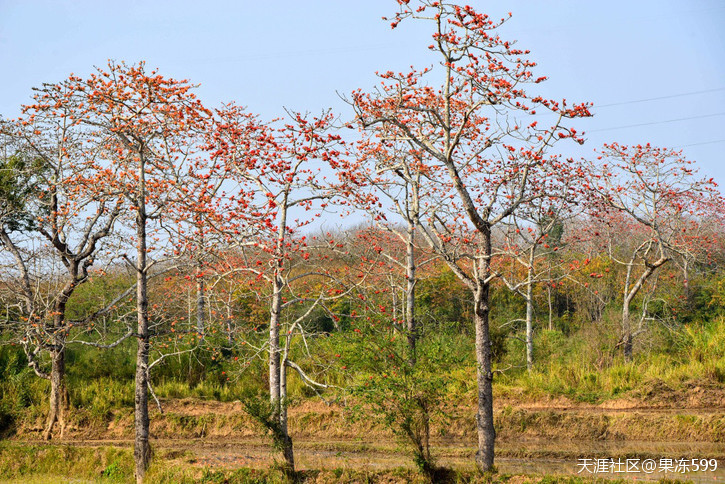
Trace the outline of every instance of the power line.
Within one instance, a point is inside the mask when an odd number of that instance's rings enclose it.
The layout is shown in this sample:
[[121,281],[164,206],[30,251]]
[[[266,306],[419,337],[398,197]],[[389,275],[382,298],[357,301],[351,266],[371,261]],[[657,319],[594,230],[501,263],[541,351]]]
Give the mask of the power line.
[[725,112],[721,113],[716,113],[704,115],[688,117],[659,121],[635,124],[615,127],[587,130],[588,133],[606,131],[629,128],[654,125],[689,120],[705,118],[721,116],[725,115]]
[[673,98],[682,97],[700,94],[724,91],[725,87],[718,88],[677,94],[649,98],[636,100],[598,105],[596,105],[592,108],[596,109],[600,108],[632,104]]
[[[649,98],[640,99],[599,105],[596,104],[590,109],[595,110],[603,108],[633,104],[653,101],[683,97],[716,92],[725,91],[725,87],[720,87],[711,89],[674,94]],[[552,112],[542,112],[535,115],[540,116],[553,115],[558,113]]]
[[711,144],[720,143],[725,142],[725,139],[721,139],[719,140],[715,140],[702,142],[694,143],[683,145],[676,146],[673,148],[681,148],[695,146]]

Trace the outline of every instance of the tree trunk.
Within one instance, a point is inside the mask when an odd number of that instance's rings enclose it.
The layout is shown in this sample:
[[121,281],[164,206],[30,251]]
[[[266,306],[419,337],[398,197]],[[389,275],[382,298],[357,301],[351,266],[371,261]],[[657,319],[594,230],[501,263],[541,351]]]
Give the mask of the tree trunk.
[[290,186],[287,185],[279,217],[278,236],[276,250],[276,264],[273,276],[273,291],[270,312],[269,345],[269,378],[270,400],[273,411],[271,417],[278,426],[281,435],[279,435],[285,460],[285,472],[290,473],[294,472],[294,458],[292,441],[288,431],[287,420],[287,376],[286,372],[287,360],[287,354],[282,360],[280,344],[280,332],[281,316],[283,308],[282,299],[282,292],[284,287],[283,274],[283,256],[287,231],[286,224],[287,220],[288,198]]
[[65,382],[65,346],[60,342],[51,353],[52,364],[51,368],[50,381],[51,385],[49,414],[46,428],[43,434],[44,440],[50,440],[55,423],[57,422],[60,428],[59,438],[63,439],[65,424],[65,414],[68,408],[69,400],[67,389]]
[[136,365],[135,390],[135,440],[134,455],[136,467],[136,478],[138,483],[142,482],[150,461],[151,451],[149,440],[148,386],[148,362],[150,341],[148,327],[148,316],[147,283],[145,271],[139,270],[137,279],[138,285],[137,293],[138,301],[137,305],[138,317],[138,343]]
[[526,351],[527,371],[532,371],[534,363],[534,358],[533,351],[534,353],[533,336],[533,296],[532,291],[533,285],[530,281],[527,283],[526,304]]
[[68,407],[69,399],[65,379],[65,365],[67,329],[65,319],[67,303],[79,283],[83,282],[85,278],[79,276],[79,266],[76,260],[70,259],[68,265],[70,279],[64,286],[57,298],[54,305],[54,314],[52,326],[53,333],[53,346],[50,352],[51,360],[51,372],[50,376],[51,388],[49,404],[49,415],[46,429],[43,435],[45,440],[50,440],[54,424],[58,421],[60,428],[60,438],[63,438],[65,423],[65,413]]
[[645,262],[646,268],[636,281],[630,288],[634,263],[634,257],[627,266],[627,270],[623,295],[622,322],[622,330],[621,343],[623,347],[623,353],[626,360],[631,360],[633,352],[633,333],[630,312],[630,307],[631,303],[650,276],[661,266],[665,264],[669,259],[667,257],[661,256],[656,262],[652,263]]
[[689,267],[690,261],[686,256],[683,267],[683,288],[685,304],[685,308],[689,310],[692,309],[692,293],[689,280]]
[[429,410],[427,406],[423,406],[422,425],[423,426],[422,433],[423,440],[422,445],[424,453],[423,454],[425,460],[429,468],[431,468],[432,460],[430,450],[430,414]]
[[280,378],[281,374],[280,365],[280,345],[279,336],[281,305],[281,296],[282,284],[281,280],[277,274],[274,275],[273,292],[270,311],[269,344],[269,380],[270,402],[274,408],[274,413],[273,418],[279,422],[280,410],[281,387]]
[[408,358],[411,368],[416,364],[416,345],[418,337],[418,332],[417,323],[415,319],[415,293],[416,277],[415,254],[414,246],[415,228],[415,224],[409,224],[408,229],[408,233],[406,261],[406,278],[407,282],[406,291],[406,299],[405,316],[407,328],[407,337],[409,352]]
[[553,298],[552,291],[551,268],[551,262],[549,262],[548,269],[548,277],[547,292],[548,314],[548,330],[553,332]]
[[391,273],[388,277],[390,283],[391,305],[391,315],[393,323],[392,325],[392,329],[394,332],[403,331],[403,329],[398,322],[398,303],[397,296],[398,298],[397,290],[398,290],[393,273]]
[[484,238],[483,257],[479,258],[476,265],[476,285],[474,293],[474,321],[476,337],[475,347],[477,364],[478,405],[476,418],[478,439],[478,450],[476,454],[476,464],[480,471],[485,472],[492,470],[494,463],[494,450],[495,438],[492,383],[493,379],[492,362],[492,347],[489,328],[490,304],[489,306],[490,295],[491,257],[492,251],[490,227],[487,227],[487,231],[482,234]]
[[68,395],[65,380],[65,341],[66,337],[65,316],[67,302],[75,289],[78,278],[78,263],[70,262],[69,269],[71,279],[67,282],[57,298],[54,307],[55,314],[53,318],[52,328],[53,332],[53,346],[50,352],[51,360],[51,372],[50,376],[51,388],[49,403],[49,412],[47,426],[43,436],[45,440],[50,440],[54,424],[58,421],[60,428],[60,438],[63,438],[65,423],[65,412],[68,406]]
[[294,472],[295,467],[293,446],[293,442],[289,434],[288,427],[287,400],[287,371],[286,358],[280,367],[280,407],[279,422],[283,440],[282,445],[283,454],[285,461],[285,465],[287,472]]
[[136,264],[137,286],[137,320],[138,342],[136,364],[135,387],[135,430],[134,453],[136,480],[138,484],[142,483],[151,458],[151,449],[149,441],[148,383],[148,364],[150,340],[148,318],[147,263],[147,240],[146,227],[147,221],[145,207],[145,174],[143,156],[139,164],[139,187],[137,199],[138,209],[136,218],[137,240],[137,259]]
[[202,263],[198,262],[196,269],[196,291],[197,295],[196,316],[196,323],[198,335],[200,336],[200,340],[203,340],[205,335],[205,312],[206,308],[205,289],[205,283],[203,273]]
[[624,287],[621,328],[621,338],[620,343],[622,346],[623,354],[626,360],[631,360],[632,356],[632,332],[630,314],[630,304],[633,297],[636,292],[635,288],[630,291],[630,286],[632,278],[632,274],[634,265],[634,256],[627,265]]
[[534,362],[533,351],[533,286],[535,250],[535,245],[530,249],[529,264],[527,273],[526,294],[526,349],[527,371],[532,371]]
[[623,349],[623,355],[628,362],[632,359],[633,351],[633,341],[630,311],[630,299],[626,296],[623,301],[622,318],[622,331],[621,342]]
[[553,305],[552,290],[550,284],[547,287],[547,292],[548,314],[548,330],[553,332]]
[[269,378],[270,400],[273,410],[271,417],[279,427],[281,444],[285,463],[285,472],[294,472],[294,462],[293,443],[288,431],[287,414],[287,384],[286,361],[282,362],[279,333],[282,304],[282,281],[279,275],[274,275],[273,294],[270,315],[269,348]]
[[148,386],[149,331],[148,331],[146,281],[145,275],[139,270],[138,301],[138,343],[136,365],[135,392],[135,442],[134,455],[136,466],[136,476],[138,484],[142,482],[150,461],[151,451],[149,440]]
[[226,321],[227,337],[228,343],[230,347],[234,345],[233,324],[233,318],[231,306],[231,301],[230,304],[227,308],[227,316]]
[[494,463],[494,451],[495,433],[494,426],[492,380],[493,380],[492,365],[491,343],[489,329],[489,299],[490,283],[480,280],[475,292],[474,311],[474,318],[476,337],[477,383],[478,391],[478,405],[476,418],[478,438],[478,450],[476,454],[476,464],[482,472],[490,471]]

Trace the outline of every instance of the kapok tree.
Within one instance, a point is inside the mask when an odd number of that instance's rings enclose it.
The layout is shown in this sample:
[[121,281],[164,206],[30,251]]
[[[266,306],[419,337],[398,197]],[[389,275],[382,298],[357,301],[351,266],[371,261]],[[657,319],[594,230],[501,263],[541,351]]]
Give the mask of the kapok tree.
[[592,164],[592,171],[595,175],[590,187],[597,196],[590,199],[593,212],[601,218],[623,218],[635,227],[633,231],[640,236],[627,252],[618,257],[614,251],[610,254],[613,261],[625,268],[626,272],[622,292],[621,334],[619,343],[626,358],[631,359],[635,338],[646,330],[641,321],[635,328],[630,312],[634,300],[651,277],[678,254],[694,253],[691,248],[699,243],[697,227],[699,221],[706,217],[707,202],[715,198],[716,186],[712,178],[708,180],[696,178],[695,162],[685,159],[681,151],[644,145],[628,146],[613,143],[605,145],[598,158],[599,164]]
[[[426,198],[421,194],[429,189],[429,185],[435,184],[435,176],[423,159],[427,154],[410,142],[386,137],[386,133],[379,131],[375,133],[363,131],[367,138],[357,144],[357,162],[342,172],[349,183],[357,187],[352,194],[352,204],[368,213],[376,228],[390,234],[399,241],[385,241],[385,234],[371,230],[360,233],[362,237],[369,239],[380,255],[391,264],[390,278],[398,270],[402,271],[405,281],[402,313],[409,351],[408,360],[412,367],[415,363],[415,350],[420,331],[415,309],[415,290],[418,280],[417,269],[434,259],[421,253],[420,243],[424,241],[419,234],[421,221],[431,209],[426,203]],[[393,311],[395,314],[397,294],[393,286]],[[396,250],[401,242],[405,251]]]
[[[426,247],[424,239],[416,234],[420,229],[418,220],[412,226],[393,222],[393,218],[388,212],[389,220],[378,220],[373,224],[349,231],[346,247],[352,256],[359,261],[359,279],[366,275],[367,283],[358,286],[358,295],[351,300],[350,323],[354,329],[349,334],[352,346],[343,359],[358,375],[362,373],[364,378],[352,378],[351,390],[362,402],[354,407],[367,418],[376,418],[411,448],[416,466],[433,480],[437,469],[430,450],[430,431],[436,419],[442,414],[445,390],[449,379],[440,349],[421,351],[422,333],[415,316],[415,288],[420,281],[425,281],[428,274],[419,270],[438,260],[437,256]],[[397,211],[413,201],[405,192],[403,183],[397,207],[390,210]],[[375,217],[376,211],[368,207],[371,216]],[[389,186],[391,199],[395,191]]]
[[89,128],[102,148],[98,153],[99,162],[114,168],[113,187],[128,203],[136,255],[135,261],[125,258],[136,274],[137,351],[135,387],[135,471],[137,482],[142,482],[151,456],[149,437],[148,391],[150,335],[148,289],[148,281],[155,262],[148,257],[162,240],[151,238],[152,225],[158,223],[173,204],[185,199],[183,179],[188,170],[188,160],[193,156],[198,145],[193,141],[198,133],[203,132],[209,113],[192,92],[193,86],[188,81],[165,78],[156,71],[147,71],[143,63],[136,65],[118,64],[110,62],[107,69],[98,68],[96,72],[86,79],[73,75],[59,84],[65,96],[64,102],[72,111],[69,115],[71,121]]
[[[582,196],[582,183],[585,173],[577,163],[568,160],[541,167],[552,171],[536,174],[543,196],[528,200],[519,207],[504,224],[502,229],[504,240],[501,254],[504,263],[508,263],[508,270],[500,270],[501,278],[508,289],[522,297],[526,303],[525,328],[526,366],[529,371],[533,370],[534,360],[533,328],[534,324],[534,289],[537,284],[546,282],[551,286],[555,279],[559,280],[565,276],[560,272],[556,277],[552,277],[552,265],[562,267],[559,256],[562,248],[565,222],[576,215],[575,209]],[[549,317],[551,326],[551,300]]]
[[[391,22],[393,27],[410,20],[429,23],[433,33],[430,49],[439,59],[439,66],[397,74],[390,72],[379,74],[382,81],[376,92],[354,91],[351,100],[361,126],[367,130],[385,129],[388,137],[409,140],[427,155],[425,160],[446,174],[448,193],[442,185],[436,194],[447,208],[438,222],[431,221],[427,234],[433,247],[474,293],[474,322],[476,333],[478,404],[476,420],[479,440],[476,462],[481,470],[490,470],[494,461],[494,442],[491,347],[489,331],[489,297],[491,281],[496,277],[491,265],[493,252],[492,228],[515,212],[525,200],[542,195],[531,178],[532,170],[555,161],[546,154],[556,140],[570,138],[578,140],[576,130],[562,126],[563,119],[590,115],[585,105],[567,106],[566,101],[558,102],[527,94],[523,86],[542,82],[545,78],[534,78],[531,69],[536,65],[525,57],[529,53],[496,36],[496,30],[505,20],[496,21],[468,6],[463,7],[444,1],[422,0],[416,1],[398,0],[399,10]],[[554,122],[543,124],[543,118],[530,117],[541,109],[554,115]],[[457,257],[462,244],[468,249],[469,263]],[[450,226],[463,227],[465,220],[472,230],[467,234]],[[431,86],[440,81],[440,88]]]
[[[243,264],[238,270],[252,274],[268,288],[269,333],[266,345],[269,367],[269,386],[271,415],[264,415],[263,423],[269,428],[282,448],[287,470],[294,470],[294,451],[287,424],[287,370],[291,368],[297,372],[305,384],[323,388],[327,386],[312,379],[291,357],[291,343],[294,333],[305,334],[304,322],[314,309],[326,301],[345,297],[346,292],[329,290],[329,284],[337,281],[333,271],[315,268],[313,252],[307,236],[301,233],[307,225],[320,218],[331,200],[346,190],[341,184],[325,178],[325,172],[339,167],[338,161],[342,154],[340,137],[330,132],[332,117],[330,113],[315,117],[294,113],[282,124],[265,124],[233,104],[217,111],[216,127],[209,142],[214,149],[214,162],[226,165],[229,178],[237,183],[237,187],[222,204],[226,209],[226,230],[230,243],[241,251]],[[334,241],[328,241],[323,248],[335,245]],[[288,317],[296,308],[298,316]],[[317,289],[313,292],[307,291],[310,286]]]
[[[36,92],[35,104],[23,107],[24,117],[2,125],[5,136],[12,139],[13,155],[2,163],[12,169],[13,185],[3,185],[2,197],[8,209],[22,210],[11,216],[4,216],[0,229],[0,243],[12,256],[19,275],[16,290],[23,302],[14,326],[15,338],[23,347],[36,374],[50,381],[50,400],[48,420],[43,436],[49,440],[56,422],[60,423],[60,437],[63,437],[68,397],[65,381],[65,360],[68,337],[74,325],[66,317],[68,304],[77,288],[89,280],[89,271],[110,235],[122,209],[122,200],[112,193],[112,171],[97,162],[98,144],[87,138],[87,131],[70,118],[71,107],[66,103],[68,94],[61,85],[48,84]],[[48,260],[34,260],[40,253],[27,253],[33,245],[45,243],[50,248],[43,256],[56,261],[63,271],[55,274],[44,271],[57,265]],[[51,362],[49,370],[44,369],[40,358],[49,354]]]
[[716,260],[718,252],[723,246],[719,237],[724,226],[725,212],[725,199],[716,191],[707,193],[700,203],[700,213],[708,215],[695,218],[688,218],[680,221],[683,243],[673,262],[677,265],[681,272],[682,293],[681,297],[685,308],[692,309],[694,291],[691,286],[691,278],[705,267],[713,268],[712,263]]

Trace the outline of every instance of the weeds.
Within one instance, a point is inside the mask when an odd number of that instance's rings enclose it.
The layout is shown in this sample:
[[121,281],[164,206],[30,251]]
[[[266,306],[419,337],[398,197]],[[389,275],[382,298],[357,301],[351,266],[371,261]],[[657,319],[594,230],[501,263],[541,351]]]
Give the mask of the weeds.
[[[616,356],[603,364],[595,353],[586,344],[585,338],[569,337],[558,331],[542,330],[536,334],[537,364],[531,373],[522,368],[523,350],[516,339],[509,340],[505,356],[497,367],[506,370],[498,374],[493,384],[498,395],[513,394],[532,400],[560,396],[587,403],[599,403],[612,398],[630,397],[650,402],[667,398],[673,399],[697,387],[707,389],[725,384],[725,318],[717,318],[702,324],[692,323],[670,336],[668,346],[661,351],[642,351],[630,363]],[[72,356],[75,366],[69,366],[68,383],[71,407],[67,420],[77,427],[104,427],[118,410],[133,407],[133,378],[127,378],[133,360],[122,355],[132,353],[132,347],[117,352],[118,363],[103,370],[89,368],[103,363],[103,358]],[[41,424],[47,413],[48,382],[38,378],[30,370],[19,347],[0,347],[0,436]],[[451,402],[475,402],[475,368],[471,363],[470,341],[463,335],[443,333],[424,337],[420,347],[431,354],[427,363],[423,364],[415,378],[417,386],[434,387],[444,407]],[[172,366],[160,368],[155,389],[161,399],[198,399],[232,402],[242,394],[259,393],[264,378],[248,378],[242,374],[235,381],[220,381],[216,378],[203,378],[193,385],[181,377],[181,368],[186,363],[177,361]],[[376,384],[393,382],[391,370],[385,380],[381,378],[379,362],[365,362],[357,342],[339,333],[310,343],[317,345],[316,351],[332,355],[341,354],[340,363],[329,370],[329,382],[342,388],[366,384],[372,375]],[[312,397],[293,376],[289,385],[289,402],[295,404]],[[234,370],[233,361],[217,362],[216,367]],[[83,374],[87,371],[96,377],[90,379]],[[327,397],[334,400],[337,395],[328,392]]]

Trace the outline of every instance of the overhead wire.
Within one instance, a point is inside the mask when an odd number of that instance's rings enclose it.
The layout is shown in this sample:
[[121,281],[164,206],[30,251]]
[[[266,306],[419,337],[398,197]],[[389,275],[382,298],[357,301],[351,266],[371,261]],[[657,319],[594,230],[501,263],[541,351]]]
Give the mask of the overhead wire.
[[587,130],[588,133],[615,130],[636,127],[655,125],[688,120],[698,119],[721,116],[725,115],[725,111],[721,113],[715,113],[695,116],[687,117],[665,120],[642,123],[613,127],[596,129]]
[[675,94],[655,97],[621,102],[611,103],[600,105],[595,105],[594,109],[632,104],[653,101],[658,100],[669,99],[688,96],[716,92],[721,91],[725,91],[725,87],[718,88]]

